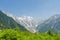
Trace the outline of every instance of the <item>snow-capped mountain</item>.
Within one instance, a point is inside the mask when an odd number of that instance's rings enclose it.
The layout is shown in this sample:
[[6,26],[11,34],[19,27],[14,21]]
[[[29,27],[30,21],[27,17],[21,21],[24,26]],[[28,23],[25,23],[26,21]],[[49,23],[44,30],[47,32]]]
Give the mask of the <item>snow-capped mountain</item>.
[[[49,30],[49,29],[53,32],[55,32],[60,33],[60,14],[57,14],[53,16],[43,22],[44,23],[39,24],[37,28],[38,32],[45,32]],[[43,30],[42,31],[42,29],[43,29]]]
[[60,33],[60,14],[55,14],[57,15],[52,16],[49,18],[45,20],[40,19],[31,17],[32,16],[19,16],[21,17],[15,16],[7,12],[1,11],[4,13],[8,16],[13,18],[16,22],[24,26],[24,28],[25,28],[31,32],[33,33],[38,32],[45,32],[49,30],[49,29],[53,31],[53,32],[57,32]]
[[43,20],[36,19],[32,17],[28,16],[24,16],[22,17],[18,17],[18,19],[16,19],[20,22],[19,23],[25,26],[25,28],[31,32],[36,32],[36,28],[40,22],[41,21]]
[[36,28],[38,25],[39,24],[40,24],[42,20],[41,19],[37,19],[30,16],[20,16],[20,17],[12,15],[13,14],[3,11],[2,12],[4,13],[8,16],[13,18],[16,22],[22,25],[28,30],[31,32],[34,32],[32,33],[36,32]]

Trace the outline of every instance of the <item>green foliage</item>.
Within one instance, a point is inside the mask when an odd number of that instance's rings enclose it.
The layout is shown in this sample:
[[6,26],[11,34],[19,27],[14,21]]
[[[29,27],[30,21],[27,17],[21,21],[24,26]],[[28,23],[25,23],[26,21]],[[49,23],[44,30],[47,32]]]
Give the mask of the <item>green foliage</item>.
[[20,38],[20,33],[16,30],[8,29],[4,29],[6,30],[2,30],[0,33],[0,40],[16,40]]
[[5,29],[1,31],[0,32],[0,40],[60,40],[60,35],[58,34],[53,34],[53,36],[49,35],[51,34],[46,33],[42,33],[40,34],[36,33],[32,33],[25,31],[27,32],[23,31],[25,32],[22,32],[17,29]]
[[53,35],[50,29],[49,29],[47,33],[48,34],[52,36],[53,36]]

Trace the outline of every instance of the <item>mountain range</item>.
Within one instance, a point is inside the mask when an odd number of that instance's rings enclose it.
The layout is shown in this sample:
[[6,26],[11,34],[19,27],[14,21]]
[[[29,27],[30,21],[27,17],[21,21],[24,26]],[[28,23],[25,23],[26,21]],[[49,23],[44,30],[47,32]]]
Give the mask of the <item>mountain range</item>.
[[[42,20],[37,18],[37,19],[30,16],[20,16],[20,17],[13,15],[10,13],[4,11],[0,11],[0,14],[5,14],[3,15],[2,16],[7,15],[5,16],[10,17],[9,20],[8,20],[9,22],[10,18],[14,20],[12,21],[15,22],[14,21],[20,25],[24,26],[24,28],[33,33],[37,32],[36,31],[36,27],[38,26],[38,23],[39,25]],[[6,19],[1,19],[3,20],[7,19],[5,18]],[[24,29],[20,28],[21,29],[23,30]],[[14,24],[15,24],[15,23],[12,23]],[[1,18],[2,18],[3,17],[1,17]],[[8,24],[8,26],[9,26],[9,25]],[[15,26],[16,26],[17,25],[15,25]],[[11,27],[12,27],[12,26],[11,25]]]
[[10,13],[4,11],[0,11],[0,29],[4,29],[9,28],[7,29],[11,28],[12,28],[12,29],[17,27],[22,31],[29,31],[33,33],[38,32],[38,33],[47,32],[49,30],[51,30],[53,32],[60,33],[60,14],[58,14],[54,15],[47,19],[43,20],[44,19],[34,18],[30,16],[19,16],[21,17],[13,15]]

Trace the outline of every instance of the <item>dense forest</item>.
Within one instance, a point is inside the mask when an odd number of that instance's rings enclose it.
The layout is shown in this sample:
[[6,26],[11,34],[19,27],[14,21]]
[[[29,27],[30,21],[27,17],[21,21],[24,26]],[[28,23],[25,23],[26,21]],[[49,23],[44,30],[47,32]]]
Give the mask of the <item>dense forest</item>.
[[48,32],[44,33],[39,33],[41,34],[35,33],[31,33],[27,31],[23,32],[16,28],[17,29],[4,29],[0,31],[0,40],[60,40],[60,34],[54,33],[53,33],[49,30]]

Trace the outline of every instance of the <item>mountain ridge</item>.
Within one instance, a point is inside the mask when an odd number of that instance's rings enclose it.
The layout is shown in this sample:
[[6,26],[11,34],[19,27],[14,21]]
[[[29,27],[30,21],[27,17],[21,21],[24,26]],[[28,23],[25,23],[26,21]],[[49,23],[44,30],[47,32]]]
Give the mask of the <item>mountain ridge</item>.
[[[52,16],[48,19],[43,22],[43,23],[38,25],[37,30],[39,32],[45,32],[49,30],[49,29],[53,32],[55,32],[60,33],[60,14],[55,14],[57,15]],[[43,30],[42,31],[42,29],[43,29]]]
[[1,11],[0,12],[0,29],[4,29],[9,28],[7,29],[19,27],[20,30],[23,31],[21,30],[26,30],[23,26],[17,23],[13,18],[8,16],[4,13]]

